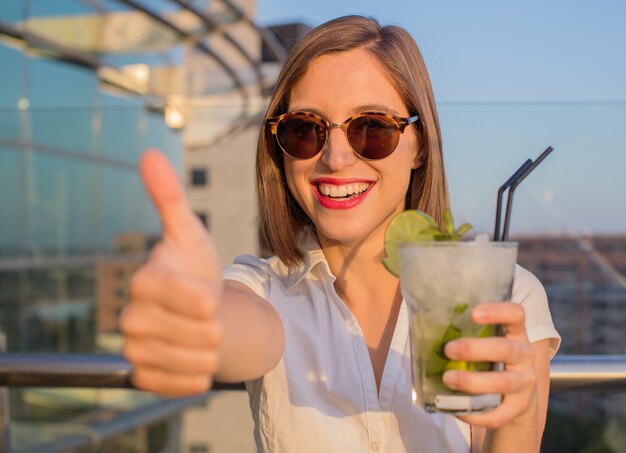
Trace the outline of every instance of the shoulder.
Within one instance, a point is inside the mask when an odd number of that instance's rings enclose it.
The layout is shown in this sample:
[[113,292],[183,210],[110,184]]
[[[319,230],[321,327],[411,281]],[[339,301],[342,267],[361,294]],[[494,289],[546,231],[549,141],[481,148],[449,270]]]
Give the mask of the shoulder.
[[515,268],[513,288],[512,289],[512,300],[524,305],[529,302],[542,303],[547,303],[547,296],[543,286],[536,276],[521,266],[516,264]]
[[272,276],[274,274],[273,267],[276,257],[266,258],[261,258],[251,255],[242,255],[235,258],[233,263],[224,267],[223,272],[223,278],[226,280],[233,280],[244,284],[261,297],[267,300],[269,297],[269,287]]
[[521,304],[524,308],[526,321],[526,329],[529,341],[533,342],[548,338],[550,341],[550,352],[552,357],[556,352],[560,344],[560,336],[554,326],[551,314],[549,309],[548,298],[544,287],[534,274],[520,266],[516,265],[511,301]]

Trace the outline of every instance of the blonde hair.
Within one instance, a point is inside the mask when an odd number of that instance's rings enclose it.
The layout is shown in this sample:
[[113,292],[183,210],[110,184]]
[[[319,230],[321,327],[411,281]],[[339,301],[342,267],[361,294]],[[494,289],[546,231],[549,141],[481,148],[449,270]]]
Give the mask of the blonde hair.
[[[280,74],[264,119],[277,116],[287,111],[292,87],[302,78],[311,62],[321,55],[363,48],[375,57],[392,82],[405,103],[410,115],[418,114],[420,118],[418,130],[421,165],[412,172],[405,203],[406,209],[419,209],[434,217],[441,225],[443,213],[449,203],[444,170],[439,123],[429,76],[417,45],[408,32],[397,26],[381,26],[375,19],[358,16],[346,16],[323,24],[311,31],[292,50]],[[260,134],[257,153],[257,192],[259,211],[258,231],[261,254],[265,256],[276,255],[288,266],[300,263],[303,255],[298,246],[301,232],[312,223],[291,194],[287,186],[283,161],[283,155],[270,132],[264,127]]]

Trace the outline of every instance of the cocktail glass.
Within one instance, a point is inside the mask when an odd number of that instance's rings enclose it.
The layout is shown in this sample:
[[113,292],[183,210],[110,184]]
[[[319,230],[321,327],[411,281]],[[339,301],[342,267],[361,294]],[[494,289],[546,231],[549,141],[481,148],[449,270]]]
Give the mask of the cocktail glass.
[[487,410],[501,403],[501,394],[467,394],[450,389],[442,381],[442,374],[448,370],[488,371],[502,369],[502,364],[487,362],[469,362],[449,360],[443,351],[446,342],[463,337],[485,337],[502,334],[502,329],[495,325],[478,325],[470,319],[471,308],[481,303],[506,301],[510,300],[517,252],[517,242],[502,242],[476,241],[462,242],[443,241],[429,242],[401,243],[398,248],[401,289],[410,311],[410,326],[413,384],[417,404],[422,404],[427,411],[465,414]]

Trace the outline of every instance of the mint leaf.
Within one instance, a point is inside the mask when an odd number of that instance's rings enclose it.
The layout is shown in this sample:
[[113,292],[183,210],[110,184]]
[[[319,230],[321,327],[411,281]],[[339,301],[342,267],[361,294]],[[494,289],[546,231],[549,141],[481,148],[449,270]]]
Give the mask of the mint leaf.
[[465,234],[473,228],[473,226],[472,225],[468,223],[464,223],[457,228],[455,232],[460,235],[464,235]]
[[446,369],[449,360],[444,352],[445,344],[450,341],[457,339],[461,337],[461,330],[451,324],[449,324],[445,331],[441,340],[437,343],[433,349],[430,362],[427,370],[426,375],[430,377],[443,373]]
[[441,355],[445,357],[443,350],[444,347],[447,342],[461,338],[462,334],[460,329],[453,325],[449,324],[445,332],[441,341],[441,347],[440,351]]
[[494,336],[495,332],[493,325],[484,325],[479,331],[476,336],[478,337],[476,338],[484,338]]
[[443,358],[434,352],[431,356],[431,358],[426,374],[429,377],[431,377],[443,374],[446,370],[446,367],[449,361],[447,358]]

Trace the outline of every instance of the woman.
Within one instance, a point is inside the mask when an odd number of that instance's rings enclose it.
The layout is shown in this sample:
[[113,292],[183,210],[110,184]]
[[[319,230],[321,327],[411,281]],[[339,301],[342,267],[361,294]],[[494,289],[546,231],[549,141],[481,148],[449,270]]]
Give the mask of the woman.
[[139,388],[174,397],[209,389],[211,376],[220,381],[246,381],[255,423],[255,434],[259,450],[276,452],[415,451],[537,451],[545,422],[549,381],[549,359],[559,345],[542,287],[531,274],[518,267],[511,303],[485,304],[471,313],[475,322],[504,324],[507,337],[484,339],[461,339],[447,344],[445,352],[451,359],[505,362],[506,371],[476,373],[450,370],[443,376],[447,386],[472,393],[503,392],[503,403],[492,411],[457,418],[446,414],[428,414],[412,402],[407,315],[396,279],[382,265],[384,231],[392,216],[406,208],[421,208],[439,221],[448,204],[437,115],[427,72],[417,47],[408,33],[397,27],[381,27],[372,19],[353,16],[334,20],[315,29],[293,50],[278,80],[259,142],[257,164],[260,243],[266,258],[240,257],[221,274],[211,241],[183,200],[184,196],[171,168],[157,152],[144,155],[140,171],[164,224],[164,237],[131,284],[131,301],[121,320],[126,356],[134,367],[133,381]]

